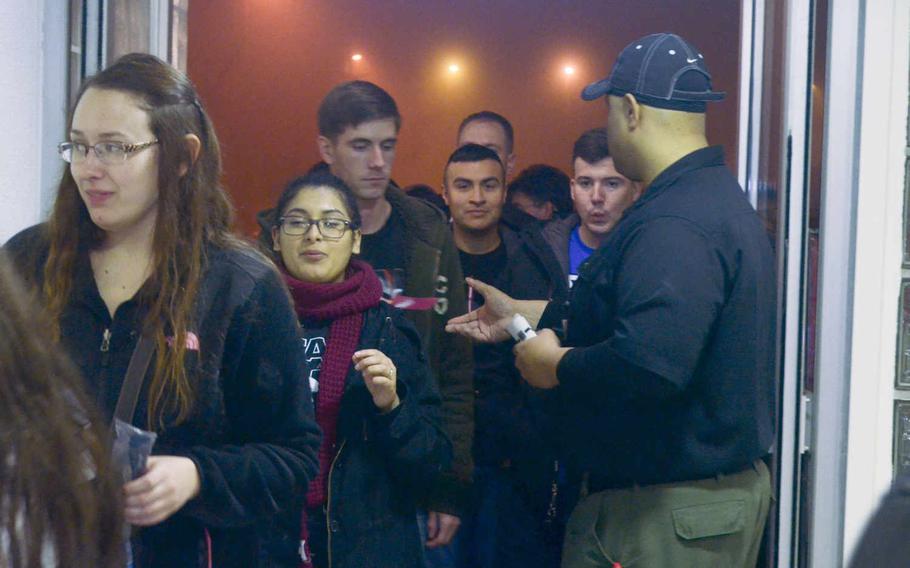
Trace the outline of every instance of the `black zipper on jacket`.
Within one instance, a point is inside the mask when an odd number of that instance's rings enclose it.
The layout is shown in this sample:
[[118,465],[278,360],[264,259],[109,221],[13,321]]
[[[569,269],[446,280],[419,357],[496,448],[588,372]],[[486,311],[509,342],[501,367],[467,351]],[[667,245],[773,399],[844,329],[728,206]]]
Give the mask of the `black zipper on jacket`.
[[383,346],[387,343],[386,333],[393,325],[391,316],[386,316],[383,321],[380,327],[379,334],[379,343],[377,347],[378,351],[382,351]]
[[327,549],[327,567],[331,568],[332,564],[332,476],[337,462],[346,444],[346,439],[341,444],[332,460],[328,474],[327,485],[326,508]]

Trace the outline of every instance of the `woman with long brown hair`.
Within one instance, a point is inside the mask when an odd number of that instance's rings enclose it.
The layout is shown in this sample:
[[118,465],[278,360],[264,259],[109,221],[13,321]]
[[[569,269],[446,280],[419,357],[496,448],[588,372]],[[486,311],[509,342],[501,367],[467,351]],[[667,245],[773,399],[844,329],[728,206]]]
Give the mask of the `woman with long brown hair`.
[[46,335],[34,332],[45,322],[16,276],[5,255],[0,252],[0,565],[9,568],[32,568],[62,565],[122,568],[122,515],[118,484],[108,465],[108,453],[102,441],[105,436],[84,398],[77,371]]
[[108,419],[113,415],[131,356],[141,336],[152,340],[156,352],[141,392],[133,423],[159,434],[145,474],[124,486],[126,520],[137,528],[133,540],[137,566],[196,566],[201,550],[219,566],[258,566],[263,557],[257,533],[282,508],[298,501],[315,470],[318,439],[308,385],[300,376],[304,356],[289,299],[275,268],[262,256],[230,235],[232,207],[219,182],[222,161],[214,129],[187,77],[151,55],[129,54],[84,83],[70,119],[69,140],[60,145],[61,156],[69,165],[62,177],[49,222],[23,231],[6,245],[43,299],[53,319],[49,333],[59,339],[83,373],[91,393]]

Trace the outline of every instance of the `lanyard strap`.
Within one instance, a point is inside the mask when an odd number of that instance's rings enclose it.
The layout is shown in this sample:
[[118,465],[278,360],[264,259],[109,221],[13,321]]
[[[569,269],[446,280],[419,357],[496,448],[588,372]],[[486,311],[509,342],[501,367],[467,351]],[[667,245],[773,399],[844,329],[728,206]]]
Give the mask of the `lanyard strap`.
[[131,357],[115,409],[114,418],[131,425],[141,389],[154,351],[154,342],[144,334],[141,334]]

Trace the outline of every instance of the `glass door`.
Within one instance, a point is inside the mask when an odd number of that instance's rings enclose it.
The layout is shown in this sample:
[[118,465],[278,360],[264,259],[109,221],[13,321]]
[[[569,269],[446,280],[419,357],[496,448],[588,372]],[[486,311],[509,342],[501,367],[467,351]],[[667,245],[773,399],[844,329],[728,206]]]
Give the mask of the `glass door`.
[[747,194],[765,223],[778,259],[779,328],[778,355],[778,439],[769,464],[774,476],[776,499],[771,512],[760,566],[796,567],[809,565],[806,544],[812,541],[811,521],[813,476],[811,433],[815,386],[815,323],[818,271],[819,215],[824,106],[827,0],[744,1],[743,67],[744,85],[741,102],[740,177]]

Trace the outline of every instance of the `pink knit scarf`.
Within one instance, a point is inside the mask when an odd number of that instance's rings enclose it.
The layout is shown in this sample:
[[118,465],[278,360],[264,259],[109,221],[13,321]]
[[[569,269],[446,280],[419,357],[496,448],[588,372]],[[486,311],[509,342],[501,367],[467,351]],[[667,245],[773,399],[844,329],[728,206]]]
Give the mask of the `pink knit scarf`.
[[297,314],[301,319],[326,320],[331,321],[326,351],[323,357],[319,374],[319,390],[316,407],[316,420],[324,433],[319,452],[319,471],[316,478],[310,483],[307,495],[307,506],[312,507],[323,504],[326,499],[329,468],[336,452],[336,438],[338,417],[346,376],[352,364],[352,357],[358,346],[365,311],[379,304],[382,294],[382,285],[372,268],[366,262],[352,259],[346,272],[346,278],[342,282],[326,284],[307,282],[296,279],[285,272],[284,277],[295,303]]

